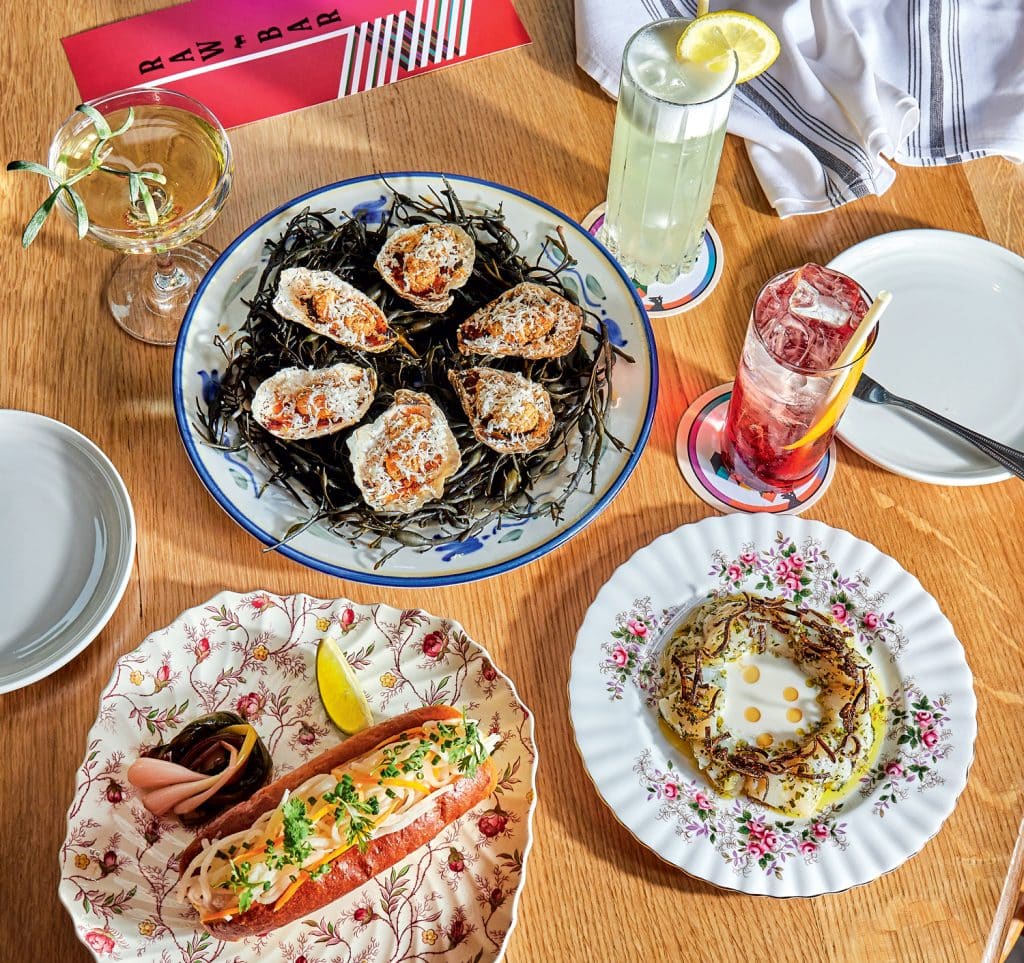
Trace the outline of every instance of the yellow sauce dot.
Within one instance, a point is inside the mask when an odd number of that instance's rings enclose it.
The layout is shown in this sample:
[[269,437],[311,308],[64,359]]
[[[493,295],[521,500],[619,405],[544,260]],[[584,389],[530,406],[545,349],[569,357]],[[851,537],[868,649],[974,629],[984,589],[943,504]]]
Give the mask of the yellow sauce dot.
[[815,688],[815,683],[812,678],[808,677],[805,683],[808,688]]
[[794,723],[800,722],[803,716],[802,711],[798,708],[789,708],[786,713],[786,717],[789,722]]
[[756,707],[749,707],[745,709],[744,716],[746,720],[753,723],[759,721],[761,717],[761,713]]
[[746,666],[742,672],[742,677],[745,682],[749,684],[754,684],[760,679],[760,670],[755,666]]
[[773,738],[771,734],[767,733],[763,733],[757,737],[756,742],[759,747],[764,748],[770,747],[773,742]]
[[790,686],[783,689],[783,698],[787,701],[791,702],[796,701],[799,697],[799,691],[794,687]]

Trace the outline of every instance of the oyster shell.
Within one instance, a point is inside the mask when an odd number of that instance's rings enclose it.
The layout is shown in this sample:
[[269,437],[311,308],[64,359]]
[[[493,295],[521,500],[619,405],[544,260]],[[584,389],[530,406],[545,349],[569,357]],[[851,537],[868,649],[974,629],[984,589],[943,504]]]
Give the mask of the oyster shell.
[[554,420],[550,397],[545,388],[520,374],[487,367],[474,367],[461,371],[449,371],[448,376],[462,404],[477,439],[492,449],[505,454],[531,452],[545,444],[551,436]]
[[347,440],[355,480],[368,506],[382,513],[407,514],[442,496],[445,481],[461,466],[461,457],[456,440],[443,413],[428,395],[401,389],[395,392],[394,403],[371,423],[358,428]]
[[452,290],[462,287],[471,275],[475,258],[475,242],[461,227],[449,224],[422,224],[398,230],[389,237],[378,254],[375,266],[386,282],[401,296],[425,312],[440,313],[448,309],[453,301]]
[[577,344],[583,326],[583,312],[581,308],[546,286],[530,282],[523,282],[504,292],[497,298],[478,310],[459,326],[458,346],[461,353],[503,356],[517,356],[529,359],[559,357],[568,354]]
[[340,363],[329,367],[309,370],[296,367],[286,368],[270,376],[257,387],[251,405],[252,415],[271,434],[286,440],[299,440],[313,438],[333,433],[358,422],[371,405],[377,385],[376,373],[371,369],[347,363]]
[[388,349],[396,342],[397,334],[390,327],[382,311],[374,301],[333,273],[326,271],[314,271],[304,268],[290,268],[281,272],[273,305],[274,310],[285,319],[302,325],[344,346],[365,352],[380,352]]

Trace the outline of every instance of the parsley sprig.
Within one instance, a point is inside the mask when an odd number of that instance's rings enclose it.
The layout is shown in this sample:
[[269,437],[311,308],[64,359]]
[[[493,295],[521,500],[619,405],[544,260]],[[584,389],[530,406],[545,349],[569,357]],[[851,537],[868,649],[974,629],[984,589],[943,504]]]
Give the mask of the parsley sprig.
[[468,720],[463,709],[461,724],[438,723],[438,732],[440,736],[439,746],[445,753],[450,763],[454,764],[460,773],[470,777],[474,775],[477,769],[487,758],[487,750],[480,735],[478,723]]
[[283,808],[283,843],[284,855],[290,864],[301,867],[312,853],[312,845],[307,841],[314,828],[308,814],[306,805],[301,798],[290,798]]
[[375,796],[363,800],[359,793],[350,774],[344,773],[333,790],[324,794],[324,800],[329,803],[337,803],[335,810],[335,823],[346,822],[345,829],[347,843],[358,846],[359,852],[364,852],[368,846],[374,825],[374,817],[379,815],[379,799]]
[[250,909],[254,898],[256,891],[265,892],[270,889],[272,883],[268,880],[262,881],[251,881],[250,876],[252,868],[250,862],[243,862],[237,863],[232,859],[230,859],[231,873],[227,883],[227,887],[238,894],[240,911],[244,913]]

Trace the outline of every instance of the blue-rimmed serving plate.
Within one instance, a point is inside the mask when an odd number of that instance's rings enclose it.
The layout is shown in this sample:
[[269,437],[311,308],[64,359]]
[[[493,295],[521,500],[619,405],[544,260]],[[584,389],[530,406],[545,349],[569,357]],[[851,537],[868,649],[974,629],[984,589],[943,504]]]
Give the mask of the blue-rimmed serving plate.
[[[393,189],[415,197],[443,187],[441,173],[405,172],[364,176],[329,185],[293,199],[253,224],[225,250],[202,282],[184,320],[174,356],[173,389],[177,423],[186,451],[202,482],[226,512],[248,532],[290,558],[316,570],[358,582],[409,587],[455,584],[500,574],[539,558],[576,534],[612,501],[635,467],[649,436],[657,395],[658,372],[653,336],[645,311],[629,279],[604,247],[576,222],[544,202],[512,188],[461,175],[444,174],[466,207],[502,209],[509,227],[521,243],[521,253],[530,261],[543,257],[544,241],[561,227],[576,263],[562,278],[583,304],[603,319],[614,342],[634,360],[617,359],[612,378],[613,400],[608,420],[609,431],[628,446],[622,452],[609,445],[601,458],[593,492],[580,490],[570,497],[560,523],[547,518],[500,522],[497,517],[478,536],[458,543],[440,537],[426,552],[404,547],[376,569],[382,550],[353,544],[317,523],[283,544],[278,543],[303,517],[303,511],[284,490],[264,485],[268,474],[255,459],[207,445],[195,425],[198,401],[215,389],[226,360],[218,341],[229,341],[246,319],[245,299],[255,294],[265,239],[278,237],[287,222],[304,208],[349,212],[357,210],[370,218],[381,216]],[[569,472],[551,475],[549,492],[562,488]]]

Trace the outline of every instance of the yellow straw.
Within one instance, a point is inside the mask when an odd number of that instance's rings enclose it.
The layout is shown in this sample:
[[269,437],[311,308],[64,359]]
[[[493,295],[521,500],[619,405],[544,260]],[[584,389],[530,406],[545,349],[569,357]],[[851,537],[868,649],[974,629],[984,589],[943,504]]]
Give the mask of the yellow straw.
[[[872,303],[860,322],[837,361],[831,367],[835,369],[843,368],[851,364],[861,353],[879,319],[892,301],[892,294],[887,291],[881,291]],[[832,394],[838,393],[834,384]]]
[[710,0],[697,0],[696,15],[698,18],[709,14]]
[[868,339],[882,314],[891,303],[892,294],[882,290],[874,300],[857,327],[839,358],[831,367],[835,369],[849,368],[845,376],[837,376],[824,403],[822,415],[801,439],[783,447],[788,451],[810,443],[825,434],[838,419],[855,388],[865,365],[866,357],[861,357]]

